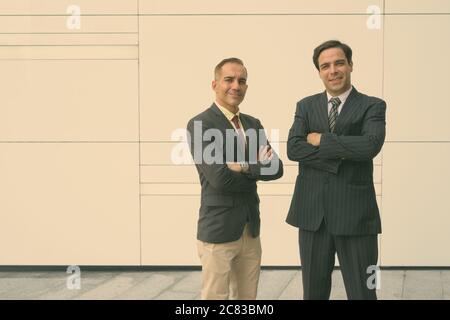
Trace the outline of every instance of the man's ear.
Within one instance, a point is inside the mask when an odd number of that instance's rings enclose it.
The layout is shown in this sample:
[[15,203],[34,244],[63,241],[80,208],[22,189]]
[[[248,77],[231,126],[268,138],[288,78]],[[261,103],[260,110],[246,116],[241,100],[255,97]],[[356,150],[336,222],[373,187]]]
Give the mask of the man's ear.
[[217,84],[216,80],[213,80],[211,86],[211,87],[215,92],[215,89],[217,85]]
[[352,73],[353,69],[353,62],[350,62],[349,64],[351,68],[350,72],[351,71]]

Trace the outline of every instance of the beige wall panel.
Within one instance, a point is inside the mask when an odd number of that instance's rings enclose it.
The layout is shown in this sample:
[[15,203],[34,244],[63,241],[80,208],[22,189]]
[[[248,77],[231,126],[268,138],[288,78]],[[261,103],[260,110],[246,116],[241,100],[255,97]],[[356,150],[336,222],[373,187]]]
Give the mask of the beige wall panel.
[[193,160],[187,143],[179,141],[169,142],[154,142],[156,143],[148,142],[141,142],[141,164],[146,165],[174,165],[193,164]]
[[187,165],[185,166],[141,166],[141,182],[146,183],[171,183],[175,184],[180,183],[199,183],[199,179],[196,167],[193,165]]
[[299,266],[300,262],[298,244],[298,229],[287,224],[285,220],[289,210],[291,200],[291,196],[260,196],[261,232],[261,240],[263,253],[262,256],[262,264],[268,266]]
[[[141,139],[145,141],[170,141],[172,133],[179,128],[185,128],[189,119],[209,107],[214,98],[211,86],[214,66],[225,57],[236,56],[243,59],[249,71],[247,98],[240,107],[242,112],[251,114],[260,119],[269,133],[269,140],[274,140],[271,129],[279,129],[278,138],[282,141],[286,141],[288,131],[293,121],[296,103],[300,98],[325,90],[311,61],[313,49],[323,41],[333,38],[338,38],[349,43],[354,51],[354,65],[353,80],[359,90],[371,95],[381,96],[382,70],[382,30],[368,30],[366,16],[306,16],[141,16],[140,21]],[[223,40],[237,34],[231,43]],[[159,121],[151,121],[157,111]]]
[[200,183],[141,183],[141,196],[168,195],[176,196],[180,195],[195,195],[199,196],[201,191]]
[[[450,127],[448,123],[450,112],[447,101],[450,82],[448,75],[450,71],[450,61],[444,57],[450,56],[450,43],[442,40],[450,37],[450,17],[446,16],[386,16],[385,75],[384,83],[385,89],[385,97],[388,104],[387,115],[387,141],[450,141]],[[439,51],[438,55],[433,59],[430,54],[430,49]],[[409,44],[408,49],[405,53],[405,43]]]
[[95,32],[103,32],[107,33],[118,32],[138,32],[138,20],[137,16],[80,16],[80,29],[69,29],[67,25],[67,21],[72,18],[65,16],[29,16],[18,15],[14,16],[2,16],[0,20],[0,33],[72,33]]
[[80,8],[82,14],[136,14],[138,5],[137,4],[138,0],[56,0],[2,0],[0,3],[0,12],[5,15],[15,15],[19,14],[24,15],[41,15],[45,14],[60,15],[65,15],[69,6],[76,5]]
[[90,60],[138,60],[138,46],[5,46],[0,48],[0,60]]
[[142,265],[201,265],[197,255],[196,241],[198,213],[201,199],[197,196],[141,196],[141,222],[142,244]]
[[373,180],[375,184],[381,184],[382,182],[382,167],[377,165],[374,165],[373,168]]
[[382,9],[382,1],[378,0],[373,1],[363,0],[365,1],[355,0],[337,0],[307,1],[277,0],[244,0],[230,0],[226,2],[205,0],[141,0],[139,4],[141,14],[237,14],[260,13],[308,14],[352,13],[365,14],[369,5],[376,5]]
[[447,0],[427,0],[425,1],[421,0],[385,0],[385,12],[388,13],[450,13],[450,2]]
[[60,141],[64,140],[99,141],[138,141],[138,122],[137,61],[0,61],[0,68],[6,77],[0,77],[0,86],[3,92],[0,96],[0,136],[2,141]]
[[[382,194],[382,184],[380,183],[374,183],[375,192],[377,196],[381,196]],[[381,208],[381,202],[380,204],[380,210]]]
[[2,198],[0,205],[0,265],[136,265],[140,264],[139,229],[139,191],[138,148],[137,144],[31,143],[0,143],[0,191]]
[[383,214],[382,218],[383,228],[381,253],[383,266],[450,266],[450,256],[448,248],[450,241],[450,205],[448,198],[450,175],[450,143],[390,143],[385,145],[384,150],[383,183]]
[[131,33],[129,34],[87,34],[71,33],[69,34],[0,34],[0,45],[5,46],[30,45],[138,45],[138,34]]

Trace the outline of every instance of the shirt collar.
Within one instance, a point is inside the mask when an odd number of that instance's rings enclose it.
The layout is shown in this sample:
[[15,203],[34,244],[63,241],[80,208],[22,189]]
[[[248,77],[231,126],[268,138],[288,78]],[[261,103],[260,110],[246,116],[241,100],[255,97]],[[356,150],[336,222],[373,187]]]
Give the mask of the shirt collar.
[[229,121],[236,115],[239,117],[240,113],[240,111],[239,111],[235,114],[230,111],[224,107],[220,105],[216,100],[215,103],[217,106]]
[[[350,89],[349,89],[340,95],[338,96],[336,96],[340,99],[341,103],[342,106],[348,97],[350,93],[353,88],[353,86],[351,86]],[[327,92],[327,101],[329,102],[331,98],[334,98]]]

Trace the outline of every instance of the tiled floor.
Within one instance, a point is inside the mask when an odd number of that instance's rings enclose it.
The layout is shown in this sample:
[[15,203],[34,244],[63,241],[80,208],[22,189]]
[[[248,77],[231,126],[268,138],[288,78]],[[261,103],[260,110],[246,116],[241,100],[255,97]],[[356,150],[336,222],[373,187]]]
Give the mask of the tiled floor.
[[[200,285],[200,271],[175,271],[155,272],[145,271],[113,272],[85,271],[81,270],[81,289],[69,289],[67,282],[69,274],[60,271],[44,272],[0,272],[0,299],[168,299],[172,300],[183,299],[199,299]],[[378,291],[378,299],[450,299],[450,270],[382,270],[381,275],[381,287]],[[302,298],[301,279],[301,271],[295,270],[263,270],[260,279],[258,299],[282,299],[286,300]],[[340,270],[334,270],[333,275],[333,283],[331,295],[331,299],[346,299],[345,291]]]

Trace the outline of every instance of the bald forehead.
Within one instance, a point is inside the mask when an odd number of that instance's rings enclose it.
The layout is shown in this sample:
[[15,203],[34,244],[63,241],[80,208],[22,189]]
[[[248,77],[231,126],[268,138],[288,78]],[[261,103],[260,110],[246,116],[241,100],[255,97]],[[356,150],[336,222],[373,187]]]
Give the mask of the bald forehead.
[[247,77],[247,69],[242,65],[237,63],[231,62],[223,65],[215,74],[215,79],[218,80],[221,78],[226,77],[237,77],[246,79]]

